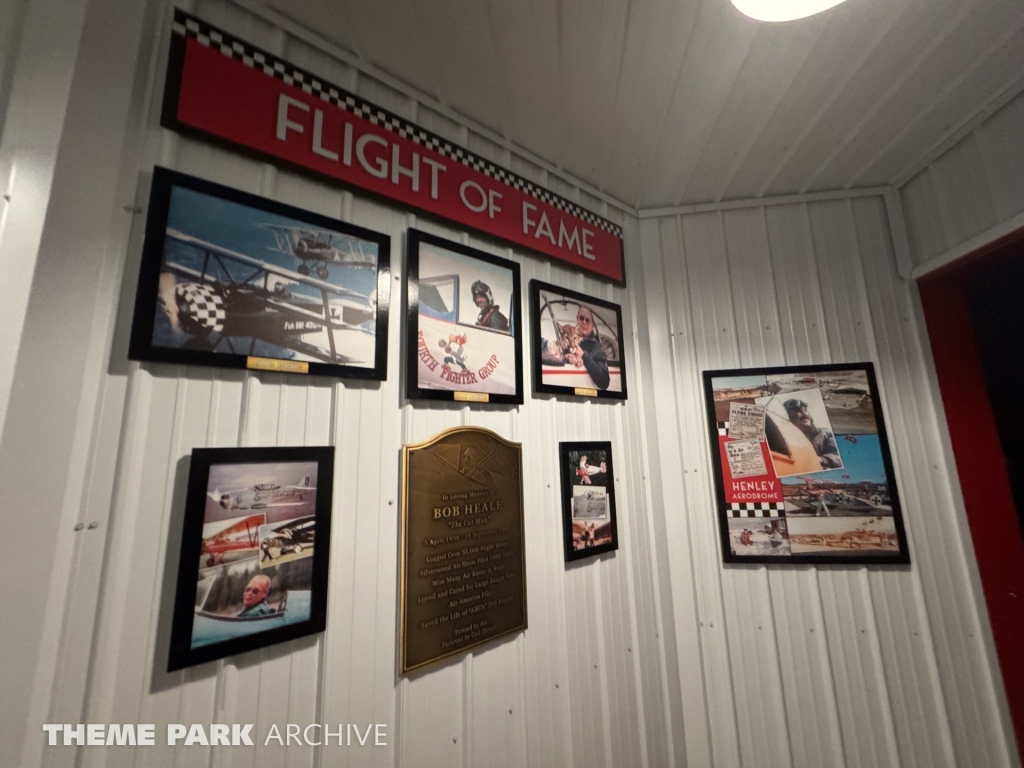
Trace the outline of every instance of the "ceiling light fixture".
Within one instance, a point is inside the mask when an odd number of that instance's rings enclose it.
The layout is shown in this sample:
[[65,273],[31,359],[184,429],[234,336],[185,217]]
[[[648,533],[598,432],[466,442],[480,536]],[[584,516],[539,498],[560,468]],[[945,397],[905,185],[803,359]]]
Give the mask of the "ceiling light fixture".
[[783,22],[808,17],[822,12],[840,4],[846,0],[731,0],[735,7],[745,15],[756,20],[768,22]]

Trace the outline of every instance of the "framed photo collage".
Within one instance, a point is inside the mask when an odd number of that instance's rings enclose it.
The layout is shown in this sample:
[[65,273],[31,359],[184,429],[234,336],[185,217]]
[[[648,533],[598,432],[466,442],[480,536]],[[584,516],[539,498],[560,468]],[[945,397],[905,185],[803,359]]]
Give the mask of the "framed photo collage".
[[705,371],[704,383],[723,552],[726,562],[909,564],[909,552],[874,367],[869,363],[850,364]]

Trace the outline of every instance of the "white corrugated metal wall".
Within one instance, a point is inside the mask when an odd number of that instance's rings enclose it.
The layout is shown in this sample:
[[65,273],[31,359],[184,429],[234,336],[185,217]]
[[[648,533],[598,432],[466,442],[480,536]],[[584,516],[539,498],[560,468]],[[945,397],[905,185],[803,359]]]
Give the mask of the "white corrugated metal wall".
[[[681,748],[679,694],[664,537],[659,537],[644,471],[646,452],[633,321],[627,292],[367,199],[160,129],[157,120],[170,18],[164,12],[155,34],[155,65],[150,65],[139,197],[144,209],[149,169],[156,163],[389,233],[396,281],[391,307],[388,380],[382,384],[342,383],[326,379],[122,362],[145,215],[138,213],[125,249],[109,258],[126,261],[120,311],[113,331],[112,368],[99,393],[103,417],[92,450],[99,458],[90,483],[112,482],[113,496],[84,722],[253,722],[261,735],[274,723],[387,723],[387,748],[330,747],[187,752],[188,764],[474,766],[665,766]],[[329,444],[338,446],[327,633],[173,674],[163,673],[187,456],[194,446]],[[520,262],[524,289],[534,277],[623,303],[628,337],[625,347],[634,395],[626,404],[585,404],[530,397],[521,408],[410,404],[402,399],[400,328],[404,232],[413,225]],[[462,423],[484,426],[524,445],[529,628],[525,633],[406,680],[395,676],[400,446]],[[191,9],[205,18],[621,222],[623,214],[444,117],[226,2],[201,0]],[[616,454],[621,543],[618,553],[567,567],[563,562],[556,456],[559,439],[611,439]],[[81,759],[86,766],[172,763],[169,747],[84,750]],[[70,760],[70,750],[50,751],[47,760]]]
[[1024,226],[1024,94],[1020,94],[908,182],[899,191],[905,214],[912,262],[920,271],[949,262],[990,241]]
[[[899,278],[882,197],[750,207],[641,219],[642,277],[632,274],[637,316],[650,335],[641,345],[645,403],[657,491],[655,506],[665,510],[683,693],[684,724],[691,765],[821,768],[825,766],[990,767],[1018,764],[955,477],[914,285]],[[912,568],[721,566],[700,374],[705,369],[868,360],[877,366],[913,558]]]
[[[640,220],[622,214],[465,127],[221,0],[197,0],[189,9],[625,224],[630,287],[624,291],[332,188],[163,131],[156,122],[167,36],[167,3],[154,1],[153,57],[140,65],[143,159],[127,155],[122,176],[130,179],[158,163],[388,232],[398,275],[406,228],[414,225],[500,253],[522,263],[524,284],[534,276],[621,302],[635,339],[626,347],[632,397],[626,405],[584,405],[530,397],[521,409],[410,405],[400,398],[400,290],[394,294],[388,381],[380,385],[123,362],[144,214],[136,214],[130,236],[104,254],[106,275],[126,275],[117,316],[106,308],[117,291],[101,287],[91,342],[112,363],[96,386],[91,436],[75,442],[74,470],[83,474],[79,515],[111,524],[105,548],[77,550],[50,721],[79,720],[75,705],[85,695],[85,722],[256,722],[260,734],[273,722],[388,722],[387,749],[189,750],[187,764],[478,766],[895,766],[999,766],[1016,764],[995,664],[914,292],[897,278],[882,198],[734,208]],[[711,367],[836,361],[873,358],[879,369],[911,538],[913,569],[721,566],[698,372]],[[339,445],[328,633],[168,676],[163,667],[186,457],[193,446],[325,443]],[[461,423],[480,424],[525,444],[531,622],[527,633],[408,680],[395,677],[398,447]],[[618,453],[622,548],[614,557],[564,568],[554,462],[558,439],[612,439]],[[160,748],[83,751],[81,765],[167,765],[184,760]],[[77,677],[83,639],[93,647],[84,695]],[[77,758],[67,750],[46,752],[46,764],[69,765]],[[92,608],[100,551],[104,575],[94,628]],[[138,181],[143,206],[148,175]]]

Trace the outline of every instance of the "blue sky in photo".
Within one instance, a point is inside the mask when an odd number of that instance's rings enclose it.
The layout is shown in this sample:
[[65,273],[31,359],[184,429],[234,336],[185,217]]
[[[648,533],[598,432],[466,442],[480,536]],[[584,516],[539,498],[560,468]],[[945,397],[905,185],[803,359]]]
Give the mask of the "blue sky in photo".
[[[294,255],[278,252],[273,231],[268,225],[303,228],[318,231],[334,231],[301,221],[212,196],[187,188],[175,186],[172,190],[167,227],[197,238],[295,272],[300,262]],[[374,270],[350,267],[332,264],[329,268],[328,282],[368,295],[376,288],[377,276]],[[167,240],[167,256],[190,267],[202,269],[202,253],[190,246]],[[362,242],[364,252],[376,254],[376,244],[338,233],[342,241]],[[237,279],[252,272],[252,267],[232,263],[228,267]],[[293,290],[300,293],[320,294],[305,286],[296,285]]]
[[[886,479],[878,435],[856,435],[856,443],[851,442],[841,435],[835,437],[845,468],[823,472],[816,472],[809,476],[816,481],[826,480],[841,483],[858,482],[867,480],[884,484]],[[798,477],[784,478],[784,484],[799,485],[805,482]],[[843,476],[849,474],[849,479]]]

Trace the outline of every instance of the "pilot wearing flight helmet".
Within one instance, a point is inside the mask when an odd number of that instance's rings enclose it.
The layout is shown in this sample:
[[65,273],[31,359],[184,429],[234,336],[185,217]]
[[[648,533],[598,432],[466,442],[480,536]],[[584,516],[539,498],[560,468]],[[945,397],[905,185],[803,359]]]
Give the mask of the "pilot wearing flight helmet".
[[471,287],[473,301],[480,310],[476,325],[501,331],[508,332],[510,328],[508,319],[499,311],[500,307],[494,303],[493,295],[489,286],[482,281],[476,280]]

